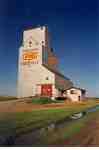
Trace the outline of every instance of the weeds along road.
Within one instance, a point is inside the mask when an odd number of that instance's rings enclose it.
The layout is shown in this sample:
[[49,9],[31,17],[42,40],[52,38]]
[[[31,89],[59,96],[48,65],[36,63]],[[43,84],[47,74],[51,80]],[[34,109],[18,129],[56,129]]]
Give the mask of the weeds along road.
[[80,132],[76,134],[68,140],[64,142],[65,143],[61,146],[66,146],[81,147],[99,147],[99,110],[96,115],[96,116],[89,121],[88,122],[85,126],[86,127],[82,128]]
[[84,132],[81,136],[85,138],[81,140],[81,142],[80,146],[86,146],[97,147],[95,146],[99,147],[99,116],[89,124],[88,125],[86,129],[88,131],[84,131]]
[[[12,129],[14,125],[15,127],[16,119],[15,121],[16,117],[15,117],[13,121],[13,113],[11,112],[19,112],[21,111],[22,112],[26,111],[27,112],[29,111],[30,112],[34,109],[40,110],[39,109],[60,108],[58,107],[63,108],[71,107],[69,108],[76,107],[74,108],[82,107],[80,106],[86,107],[87,104],[69,104],[71,103],[67,104],[63,103],[64,104],[52,104],[48,105],[50,104],[45,105],[41,106],[43,105],[34,105],[30,103],[25,103],[23,99],[22,101],[21,99],[19,100],[15,100],[0,102],[0,112],[10,112],[12,113],[11,114],[7,113],[5,115],[5,121],[7,121],[6,119],[7,117],[11,117],[12,116],[12,118],[10,118],[9,125],[9,129],[10,127],[9,131],[11,130],[13,133]],[[65,142],[61,144],[60,142],[59,145],[56,144],[56,146],[69,146],[69,145],[72,146],[99,146],[99,110],[98,112],[94,118],[93,119],[92,118],[90,122],[86,124],[85,128],[81,129],[81,131],[76,135],[72,136],[72,137],[69,142]],[[1,113],[1,114],[1,119],[3,118],[4,120],[3,113]],[[94,106],[93,102],[91,105],[90,103],[90,107],[92,107]],[[7,122],[6,123],[6,124],[8,128]],[[8,115],[10,116],[7,116]],[[12,123],[14,124],[11,124]]]
[[95,147],[93,146],[97,147],[95,146],[99,147],[99,115],[95,121],[94,120],[90,127],[89,136],[89,141],[88,139],[85,143],[84,142],[85,146],[89,146],[93,147],[91,146]]
[[[99,111],[96,113],[97,112],[90,114],[88,118],[86,115],[86,119],[82,120],[83,122],[81,123],[81,120],[78,120],[78,121],[71,124],[67,124],[66,126],[59,128],[61,129],[53,130],[53,132],[48,132],[41,135],[41,137],[40,137],[35,134],[38,134],[39,136],[38,130],[36,133],[31,131],[25,134],[23,134],[17,138],[16,137],[15,143],[16,147],[17,145],[22,146],[39,146],[40,143],[40,146],[48,146],[48,147],[52,146],[56,146],[58,147],[63,146],[67,147],[68,146],[76,147],[80,146],[81,147],[90,146],[92,147],[99,146],[99,115]],[[75,131],[77,132],[73,133],[74,130],[78,130],[79,128],[79,122],[80,124],[84,124],[84,126],[81,126],[79,132]],[[69,138],[64,137],[66,134],[71,134],[71,135],[70,136]],[[72,135],[71,133],[71,129],[72,131],[73,134]],[[33,138],[36,136],[38,138]],[[50,136],[52,136],[51,140],[50,137]],[[74,126],[72,125],[75,124]],[[69,127],[71,128],[68,128]]]

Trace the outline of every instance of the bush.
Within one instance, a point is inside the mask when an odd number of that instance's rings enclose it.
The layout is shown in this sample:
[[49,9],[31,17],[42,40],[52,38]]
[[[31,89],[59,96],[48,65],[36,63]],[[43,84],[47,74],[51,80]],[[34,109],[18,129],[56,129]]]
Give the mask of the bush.
[[54,102],[50,99],[52,98],[44,97],[40,97],[32,99],[32,103],[35,104],[48,104]]

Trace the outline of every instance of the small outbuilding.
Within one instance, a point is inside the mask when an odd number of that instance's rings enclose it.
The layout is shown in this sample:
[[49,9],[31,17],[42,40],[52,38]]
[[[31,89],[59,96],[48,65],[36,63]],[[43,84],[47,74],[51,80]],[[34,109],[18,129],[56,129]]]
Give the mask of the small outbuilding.
[[66,90],[66,97],[70,100],[75,102],[84,100],[85,98],[86,90],[84,89],[79,88],[75,87],[72,87]]

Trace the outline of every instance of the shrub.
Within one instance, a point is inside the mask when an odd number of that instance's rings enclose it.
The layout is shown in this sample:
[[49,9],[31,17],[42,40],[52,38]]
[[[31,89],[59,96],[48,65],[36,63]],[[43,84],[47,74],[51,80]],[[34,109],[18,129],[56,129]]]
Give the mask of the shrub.
[[32,103],[37,104],[46,104],[54,102],[50,99],[52,98],[46,97],[40,97],[32,99]]

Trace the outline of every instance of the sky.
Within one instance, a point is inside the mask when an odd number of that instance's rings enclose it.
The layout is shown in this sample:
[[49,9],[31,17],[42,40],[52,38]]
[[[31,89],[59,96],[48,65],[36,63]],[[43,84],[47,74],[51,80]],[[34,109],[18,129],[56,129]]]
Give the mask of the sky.
[[59,66],[63,74],[64,74],[72,80],[77,87],[86,88],[88,96],[94,96],[99,97],[99,38],[99,11],[98,13],[99,5],[98,0],[39,0],[0,0],[0,95],[16,95],[17,72],[18,62],[18,50],[21,45],[22,39],[22,32],[26,29],[40,25],[47,25],[50,31],[52,47],[53,47],[56,54],[59,59]]

